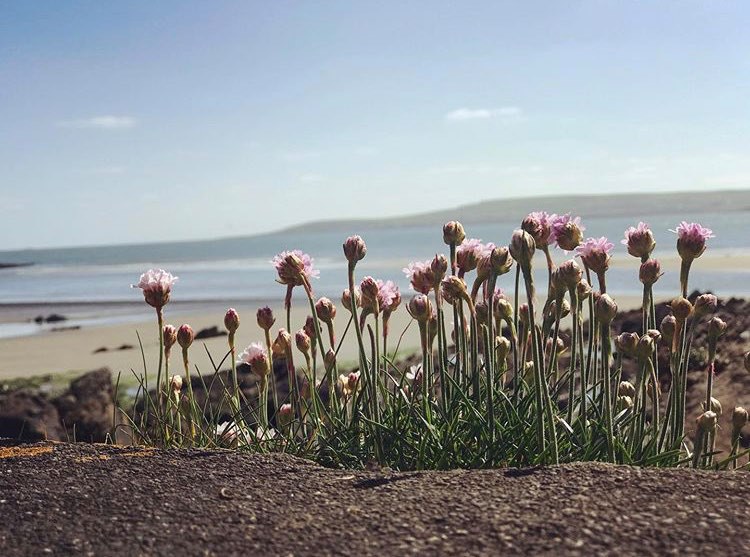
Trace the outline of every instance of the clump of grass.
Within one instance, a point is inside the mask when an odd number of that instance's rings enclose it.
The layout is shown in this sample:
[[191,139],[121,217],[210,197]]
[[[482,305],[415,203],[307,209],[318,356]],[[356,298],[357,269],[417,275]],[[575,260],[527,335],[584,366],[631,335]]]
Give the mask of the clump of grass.
[[[391,281],[356,277],[357,265],[368,253],[361,237],[352,235],[342,245],[348,268],[341,303],[350,320],[338,340],[332,323],[338,309],[329,298],[315,298],[311,282],[318,274],[309,255],[297,250],[283,252],[272,260],[280,283],[285,286],[285,326],[274,331],[275,319],[268,307],[257,312],[262,341],[250,345],[239,358],[258,378],[257,400],[247,401],[238,385],[235,337],[240,317],[231,308],[225,316],[230,348],[208,377],[194,371],[207,392],[206,378],[223,381],[220,369],[228,357],[232,369],[228,381],[222,383],[222,404],[197,403],[188,357],[193,333],[185,324],[175,334],[182,351],[186,390],[180,377],[167,376],[174,328],[164,327],[162,310],[168,301],[173,281],[164,271],[148,271],[140,281],[147,302],[156,308],[161,346],[155,390],[148,386],[145,361],[138,396],[140,412],[130,415],[129,425],[136,439],[158,446],[227,446],[256,451],[287,451],[336,467],[362,467],[371,462],[398,469],[517,466],[593,460],[640,465],[737,467],[739,430],[747,420],[741,408],[734,413],[733,450],[727,459],[714,463],[714,436],[721,409],[712,392],[713,363],[723,322],[710,319],[716,308],[716,297],[701,297],[693,304],[686,299],[690,267],[705,249],[712,232],[697,224],[682,223],[677,229],[677,248],[682,261],[679,296],[671,303],[672,315],[657,326],[652,287],[662,277],[659,262],[651,257],[655,244],[652,231],[643,223],[624,232],[628,253],[641,261],[637,276],[643,285],[641,334],[630,333],[614,338],[610,327],[619,309],[605,289],[612,245],[606,238],[583,238],[581,219],[538,212],[527,216],[506,247],[467,238],[462,224],[451,220],[442,230],[448,254],[409,264],[404,270],[415,293],[404,306],[420,330],[420,362],[406,367],[397,349],[389,350],[389,317],[401,306],[401,293]],[[711,320],[705,408],[686,409],[686,382],[695,329],[706,320]],[[293,288],[303,288],[311,316],[295,334],[290,320]],[[336,356],[345,341],[357,343],[358,368],[341,374]],[[661,343],[669,349],[671,383],[668,393],[662,393],[657,348]],[[695,446],[691,449],[683,429],[687,410],[699,413]],[[622,380],[623,358],[634,358],[639,368],[634,384]],[[535,282],[535,267],[541,253],[548,278],[542,289]],[[553,247],[578,255],[556,265]],[[513,287],[511,295],[496,286],[505,274]],[[286,371],[284,389],[280,384],[275,365]]]

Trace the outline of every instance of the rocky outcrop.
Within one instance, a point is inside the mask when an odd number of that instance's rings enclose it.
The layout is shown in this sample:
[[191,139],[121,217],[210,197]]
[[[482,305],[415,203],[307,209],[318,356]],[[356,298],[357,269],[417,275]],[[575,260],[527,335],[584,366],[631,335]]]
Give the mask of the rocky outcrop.
[[62,426],[57,408],[48,399],[45,395],[36,390],[30,389],[21,389],[7,393],[0,394],[0,436],[23,441],[38,441],[47,439],[56,440],[66,440],[65,430]]

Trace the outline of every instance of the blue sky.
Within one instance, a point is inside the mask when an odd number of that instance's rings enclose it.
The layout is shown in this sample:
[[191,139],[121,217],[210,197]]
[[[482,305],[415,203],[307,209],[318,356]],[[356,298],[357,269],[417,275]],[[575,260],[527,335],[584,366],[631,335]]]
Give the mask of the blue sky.
[[724,189],[750,187],[750,39],[747,32],[750,3],[688,0],[677,2],[167,2],[4,2],[0,4],[0,249],[186,239],[258,233],[310,220],[407,214],[492,198],[559,193]]

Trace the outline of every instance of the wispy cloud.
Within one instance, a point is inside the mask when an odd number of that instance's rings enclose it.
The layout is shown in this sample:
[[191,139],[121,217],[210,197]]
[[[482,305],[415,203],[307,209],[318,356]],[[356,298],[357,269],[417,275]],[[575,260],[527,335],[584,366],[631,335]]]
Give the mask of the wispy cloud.
[[496,118],[508,121],[521,119],[524,113],[519,107],[511,106],[496,108],[479,108],[475,109],[463,107],[449,112],[445,115],[445,120],[450,121],[459,122],[471,120],[489,119]]
[[138,124],[135,118],[128,116],[103,115],[82,119],[70,120],[58,122],[58,126],[68,128],[75,128],[80,129],[89,128],[107,130],[116,130],[133,128]]

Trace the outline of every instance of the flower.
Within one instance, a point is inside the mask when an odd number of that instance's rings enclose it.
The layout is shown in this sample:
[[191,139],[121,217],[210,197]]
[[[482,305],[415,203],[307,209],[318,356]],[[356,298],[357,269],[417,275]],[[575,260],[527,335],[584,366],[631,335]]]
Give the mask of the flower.
[[553,216],[551,224],[551,234],[548,243],[556,243],[559,248],[565,251],[571,251],[577,247],[582,241],[585,228],[581,223],[580,217],[571,218],[570,213],[563,215]]
[[475,269],[485,250],[485,247],[479,239],[474,238],[470,239],[466,239],[456,248],[456,264],[462,274],[471,271]]
[[525,272],[530,268],[531,263],[536,247],[533,237],[523,229],[518,229],[514,231],[509,248],[511,256],[515,259]]
[[137,285],[130,285],[134,288],[141,288],[146,302],[154,308],[160,309],[169,302],[172,287],[179,278],[162,269],[150,269],[141,275]]
[[315,307],[317,315],[320,320],[325,323],[331,324],[336,315],[336,307],[330,299],[326,297],[322,297],[317,300]]
[[268,332],[274,324],[275,320],[273,313],[270,307],[265,306],[258,309],[256,315],[257,322],[260,328]]
[[401,302],[401,295],[398,286],[391,280],[386,281],[378,280],[378,293],[377,295],[381,311],[391,313],[397,309]]
[[344,398],[348,398],[355,393],[362,390],[362,385],[360,379],[360,371],[356,372],[352,372],[348,374],[341,374],[338,379],[339,387]]
[[432,260],[423,262],[418,261],[409,263],[407,267],[403,268],[403,271],[410,282],[412,290],[424,294],[428,294],[434,285],[434,274],[431,267]]
[[229,308],[225,314],[224,321],[225,327],[229,333],[234,333],[238,329],[240,322],[239,316],[237,311],[233,308]]
[[194,332],[192,328],[189,324],[184,324],[179,327],[177,334],[177,341],[182,348],[185,349],[189,348],[193,341],[195,336]]
[[465,232],[461,223],[457,221],[448,221],[443,227],[443,235],[444,243],[448,245],[458,245],[465,239]]
[[172,375],[169,380],[170,388],[178,398],[183,385],[183,378],[179,375]]
[[271,262],[274,266],[278,274],[277,282],[291,286],[298,286],[302,285],[310,279],[319,277],[320,271],[313,268],[313,260],[308,254],[304,253],[300,250],[294,250],[290,251],[284,251],[274,257]]
[[621,243],[626,246],[629,254],[635,257],[644,258],[648,257],[654,249],[656,245],[652,232],[647,224],[640,221],[636,227],[630,227],[624,232],[625,236]]
[[540,248],[546,247],[550,241],[552,230],[551,226],[553,221],[557,218],[557,214],[549,214],[543,211],[531,212],[522,222],[521,228],[530,234],[534,238],[536,246]]
[[423,294],[416,294],[409,302],[407,308],[410,315],[419,322],[425,323],[430,319],[432,312],[432,307],[429,298]]
[[599,238],[589,238],[581,245],[576,248],[576,252],[586,266],[598,275],[602,274],[608,269],[610,257],[609,252],[613,249],[614,245],[604,236]]
[[308,355],[311,347],[311,338],[304,329],[299,329],[295,334],[295,343],[298,350],[304,354]]
[[239,357],[238,363],[249,365],[252,371],[258,376],[263,377],[270,372],[269,361],[266,349],[259,343],[251,343],[243,352]]
[[173,325],[169,324],[164,326],[163,330],[164,344],[164,349],[167,356],[171,350],[172,346],[177,342],[177,330]]
[[343,251],[348,262],[353,265],[358,261],[365,257],[367,250],[364,240],[359,235],[348,237],[343,246]]
[[639,279],[644,285],[651,286],[662,276],[661,265],[657,259],[649,259],[641,264],[639,271]]
[[715,237],[711,229],[706,228],[697,223],[689,223],[682,221],[676,230],[670,230],[678,235],[677,244],[677,250],[683,260],[691,261],[696,258],[700,257],[706,248],[706,240]]

